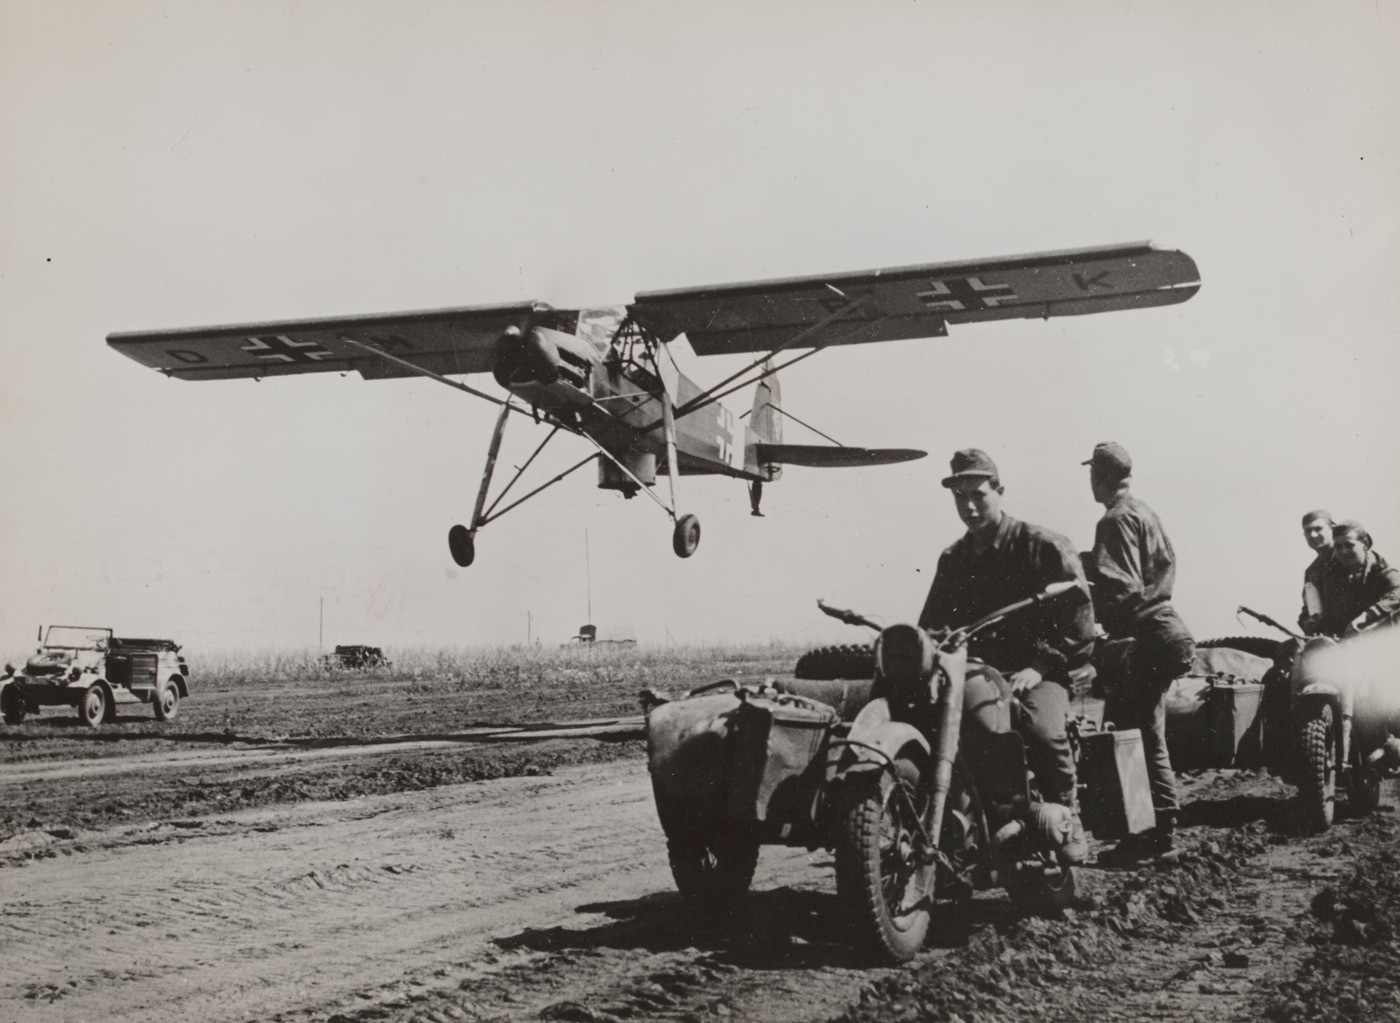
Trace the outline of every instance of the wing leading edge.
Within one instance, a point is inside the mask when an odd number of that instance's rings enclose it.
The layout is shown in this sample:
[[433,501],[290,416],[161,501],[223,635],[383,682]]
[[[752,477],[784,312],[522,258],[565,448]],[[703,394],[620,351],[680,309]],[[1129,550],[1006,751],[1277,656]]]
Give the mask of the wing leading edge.
[[628,309],[638,322],[665,338],[684,333],[700,355],[769,351],[835,313],[837,318],[803,347],[947,336],[947,325],[989,320],[1077,315],[1186,302],[1201,286],[1195,262],[1182,251],[1153,249],[1147,242],[965,262],[932,264],[868,271],[641,293]]

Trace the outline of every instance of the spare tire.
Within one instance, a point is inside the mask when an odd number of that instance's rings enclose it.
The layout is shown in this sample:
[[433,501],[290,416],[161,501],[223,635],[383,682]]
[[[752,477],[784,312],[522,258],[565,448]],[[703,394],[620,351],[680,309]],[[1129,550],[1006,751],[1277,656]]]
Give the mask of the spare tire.
[[1287,641],[1259,636],[1237,636],[1211,639],[1200,641],[1196,644],[1199,648],[1230,648],[1273,660],[1276,658]]
[[795,665],[794,674],[798,679],[821,680],[873,679],[875,667],[874,649],[872,644],[848,644],[816,648],[801,655]]

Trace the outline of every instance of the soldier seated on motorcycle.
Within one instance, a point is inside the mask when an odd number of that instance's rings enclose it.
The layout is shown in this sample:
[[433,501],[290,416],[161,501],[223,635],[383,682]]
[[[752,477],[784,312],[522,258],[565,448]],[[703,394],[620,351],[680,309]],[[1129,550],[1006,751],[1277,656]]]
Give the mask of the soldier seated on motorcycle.
[[1332,554],[1321,574],[1318,590],[1320,611],[1302,623],[1307,634],[1346,638],[1393,617],[1400,609],[1400,571],[1388,565],[1372,548],[1372,537],[1359,522],[1348,520],[1335,525],[1333,531]]
[[[1075,802],[1075,767],[1067,732],[1071,674],[1087,667],[1093,647],[1092,611],[1086,601],[1070,605],[1050,606],[1013,618],[972,638],[968,655],[984,664],[968,663],[968,712],[974,719],[987,717],[979,702],[1003,706],[1010,696],[1017,712],[1011,716],[1027,747],[1027,759],[1043,798],[1073,810],[1073,832],[1061,855],[1066,863],[1082,863],[1088,853]],[[1005,605],[1043,591],[1051,583],[1073,580],[1088,591],[1079,557],[1066,537],[1001,512],[1003,489],[995,464],[986,453],[973,448],[956,451],[951,461],[952,474],[941,482],[950,491],[967,533],[942,553],[918,625],[930,630],[964,626]]]

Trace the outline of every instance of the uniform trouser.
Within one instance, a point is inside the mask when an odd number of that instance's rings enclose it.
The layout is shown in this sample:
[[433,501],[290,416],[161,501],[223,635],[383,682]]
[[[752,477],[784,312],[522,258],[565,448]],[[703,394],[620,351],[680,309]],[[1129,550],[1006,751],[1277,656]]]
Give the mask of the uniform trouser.
[[1120,728],[1140,728],[1154,809],[1159,813],[1179,811],[1179,799],[1166,741],[1166,695],[1171,682],[1190,671],[1195,642],[1174,614],[1167,619],[1142,623],[1136,635],[1128,641],[1126,673],[1110,690],[1105,703],[1105,720]]
[[996,669],[979,662],[968,662],[964,703],[964,730],[1004,731],[1014,726],[1025,742],[1027,761],[1044,799],[1068,806],[1075,806],[1076,778],[1074,760],[1067,733],[1067,718],[1070,700],[1068,690],[1057,682],[1046,680],[1017,699],[1012,697],[1010,685]]

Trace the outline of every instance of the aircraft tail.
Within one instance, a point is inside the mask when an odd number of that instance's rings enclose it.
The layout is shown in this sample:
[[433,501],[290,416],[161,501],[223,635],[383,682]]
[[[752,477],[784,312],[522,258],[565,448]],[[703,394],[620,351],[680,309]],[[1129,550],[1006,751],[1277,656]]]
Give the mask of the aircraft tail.
[[[757,385],[750,417],[750,426],[761,443],[778,444],[782,442],[782,426],[781,417],[778,411],[781,403],[781,389],[775,373],[762,379]],[[765,369],[770,368],[771,364],[765,364]]]

